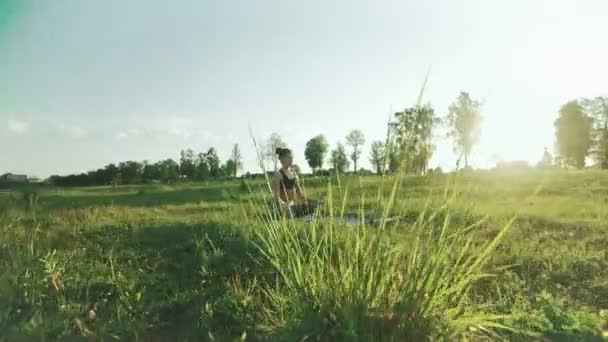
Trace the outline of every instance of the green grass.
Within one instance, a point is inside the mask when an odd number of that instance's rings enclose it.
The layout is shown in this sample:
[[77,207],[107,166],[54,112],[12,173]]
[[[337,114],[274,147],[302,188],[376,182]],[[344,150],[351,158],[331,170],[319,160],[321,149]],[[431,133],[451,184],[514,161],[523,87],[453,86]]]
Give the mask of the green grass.
[[[323,216],[313,223],[287,220],[269,221],[262,207],[265,185],[257,181],[246,186],[239,181],[203,184],[152,185],[41,190],[33,205],[18,191],[0,195],[0,340],[143,340],[147,341],[212,340],[218,341],[311,340],[327,341],[514,340],[601,341],[608,319],[608,172],[539,170],[518,173],[478,172],[448,176],[405,177],[402,182],[379,177],[303,180],[310,196],[326,200]],[[384,224],[344,224],[340,216],[401,216],[400,220]]]

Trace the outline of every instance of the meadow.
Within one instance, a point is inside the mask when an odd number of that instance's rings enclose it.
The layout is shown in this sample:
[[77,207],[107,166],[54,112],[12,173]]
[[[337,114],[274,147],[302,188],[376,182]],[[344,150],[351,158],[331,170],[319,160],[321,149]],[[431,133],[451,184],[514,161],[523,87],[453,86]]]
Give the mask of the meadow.
[[37,189],[37,197],[29,200],[22,190],[0,194],[0,341],[71,340],[216,341],[361,341],[498,340],[604,341],[608,328],[608,173],[599,171],[527,170],[510,172],[478,171],[446,175],[303,178],[309,197],[323,200],[326,204],[314,221],[270,219],[263,210],[268,190],[264,180],[247,180],[103,187]]

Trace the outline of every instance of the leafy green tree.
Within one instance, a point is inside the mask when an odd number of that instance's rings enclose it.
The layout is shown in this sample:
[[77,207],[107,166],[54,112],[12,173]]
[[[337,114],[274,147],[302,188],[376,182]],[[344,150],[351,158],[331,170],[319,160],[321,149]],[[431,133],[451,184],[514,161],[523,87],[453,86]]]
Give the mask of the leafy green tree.
[[172,183],[179,179],[180,171],[179,164],[171,159],[167,159],[156,163],[159,170],[160,180],[166,183]]
[[328,144],[325,137],[321,134],[316,136],[309,140],[306,144],[305,153],[305,157],[308,163],[314,174],[317,170],[321,169],[328,149]]
[[148,182],[154,180],[159,180],[161,179],[160,175],[160,171],[158,163],[151,164],[146,161],[143,162],[144,166],[142,176],[144,182]]
[[238,144],[235,144],[232,150],[231,156],[230,160],[234,163],[233,172],[233,173],[229,175],[235,177],[236,179],[238,171],[242,170],[243,164],[242,157]]
[[196,173],[196,169],[193,150],[189,149],[180,151],[180,172],[181,176],[185,177],[191,180],[194,179],[195,173]]
[[386,151],[385,150],[385,143],[381,141],[377,140],[373,141],[371,145],[370,162],[376,169],[376,173],[380,175],[384,173],[386,156],[385,155]]
[[120,171],[121,179],[124,184],[136,184],[141,182],[142,178],[143,170],[143,166],[141,163],[134,161],[123,162],[119,163],[118,167]]
[[72,175],[62,176],[54,175],[49,178],[49,180],[53,185],[60,186],[88,186],[93,185],[91,177],[89,174],[82,173],[77,175],[73,174]]
[[608,169],[608,126],[606,126],[599,130],[596,134],[596,140],[594,146],[594,150],[592,151],[594,158],[602,169]]
[[209,166],[206,157],[204,153],[198,153],[195,163],[196,165],[196,171],[195,178],[198,180],[207,180],[209,177]]
[[562,161],[568,166],[572,166],[578,168],[583,168],[585,165],[585,160],[589,153],[592,143],[592,133],[593,119],[586,114],[583,107],[576,101],[571,101],[566,104],[560,109],[559,116],[554,123],[556,130],[557,150]]
[[339,173],[344,173],[349,166],[349,161],[343,144],[338,141],[336,148],[331,152],[330,161],[332,165],[334,170]]
[[399,168],[400,164],[400,160],[399,155],[396,149],[392,148],[388,153],[388,171],[392,174],[394,174]]
[[100,182],[103,178],[103,169],[100,169],[96,170],[90,171],[85,174],[84,175],[84,181],[87,186],[90,185],[99,185],[104,184]]
[[456,101],[449,106],[447,120],[449,130],[448,134],[454,141],[454,150],[464,157],[465,168],[469,168],[469,158],[474,147],[478,142],[481,132],[481,126],[482,118],[480,110],[481,103],[471,98],[467,92],[461,92]]
[[353,162],[354,172],[357,173],[357,164],[360,157],[361,152],[361,148],[365,143],[365,137],[362,131],[356,129],[353,130],[347,135],[346,140],[347,144],[351,146],[352,148],[351,158]]
[[237,166],[233,159],[227,159],[225,163],[221,168],[221,176],[226,178],[235,176],[237,171]]
[[282,148],[286,147],[286,143],[282,139],[280,135],[276,133],[272,133],[268,140],[268,141],[265,145],[266,152],[266,156],[271,162],[274,167],[274,171],[276,172],[278,168],[278,156],[276,153],[276,148]]
[[114,164],[107,164],[103,169],[99,169],[96,173],[98,178],[96,182],[97,185],[112,185],[114,186],[120,183],[120,169]]
[[220,177],[221,173],[220,160],[214,148],[212,146],[205,154],[204,156],[208,167],[209,167],[209,174],[210,178],[215,179],[219,177]]
[[581,104],[587,113],[592,117],[594,122],[593,133],[593,145],[591,153],[594,159],[602,169],[608,169],[608,98],[604,97],[598,97],[591,99],[582,99]]
[[57,175],[51,175],[47,180],[49,183],[55,186],[65,186],[63,183],[63,181],[64,177]]
[[[432,142],[432,135],[434,127],[439,121],[432,107],[428,104],[424,106],[417,106],[405,109],[404,111],[395,113],[395,121],[391,123],[393,130],[395,149],[390,157],[394,159],[405,167],[405,171],[415,173],[425,173],[434,149]],[[392,161],[394,165],[395,160]]]

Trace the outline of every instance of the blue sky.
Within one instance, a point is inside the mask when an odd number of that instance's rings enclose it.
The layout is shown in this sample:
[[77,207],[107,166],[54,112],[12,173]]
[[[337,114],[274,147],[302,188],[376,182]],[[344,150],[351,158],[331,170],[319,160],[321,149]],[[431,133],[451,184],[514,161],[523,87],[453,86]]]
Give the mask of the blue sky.
[[[492,166],[498,158],[538,161],[544,147],[554,148],[553,122],[561,105],[574,98],[608,94],[608,19],[608,2],[603,0],[553,1],[299,1],[197,1],[111,0],[99,1],[65,0],[50,1],[4,0],[0,6],[0,142],[2,149],[0,170],[43,176],[84,171],[125,160],[177,159],[181,148],[202,150],[214,145],[224,160],[235,142],[242,147],[247,171],[257,168],[247,125],[261,138],[277,131],[295,151],[298,164],[305,165],[303,154],[305,142],[318,133],[326,134],[332,146],[352,129],[361,128],[367,136],[364,167],[368,167],[369,141],[384,138],[388,114],[414,104],[429,64],[433,67],[425,97],[442,117],[461,90],[485,102],[482,139],[473,153],[473,166]],[[453,167],[455,159],[450,142],[438,131],[432,166]]]

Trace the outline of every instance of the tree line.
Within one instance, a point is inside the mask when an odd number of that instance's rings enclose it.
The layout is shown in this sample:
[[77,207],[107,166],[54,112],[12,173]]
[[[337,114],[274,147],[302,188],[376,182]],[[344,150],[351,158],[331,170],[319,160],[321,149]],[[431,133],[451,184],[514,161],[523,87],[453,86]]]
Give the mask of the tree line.
[[[454,152],[457,156],[457,168],[462,161],[465,169],[470,167],[470,158],[481,134],[482,103],[466,92],[461,92],[457,98],[448,108],[445,117],[438,116],[430,103],[413,106],[393,114],[387,125],[386,140],[372,140],[369,160],[376,174],[394,173],[400,168],[411,174],[423,174],[429,171],[428,166],[435,150],[434,140],[438,128],[443,127],[452,141]],[[181,180],[201,181],[236,177],[242,166],[242,156],[238,145],[234,145],[230,158],[222,163],[213,147],[203,153],[195,153],[192,149],[181,150],[179,162],[169,158],[155,163],[130,161],[108,165],[95,171],[67,176],[50,176],[50,182],[59,186],[77,186],[123,184],[135,184],[155,181],[169,183]],[[562,106],[555,121],[556,153],[554,158],[546,147],[538,166],[550,166],[584,168],[589,156],[601,168],[608,169],[608,99],[604,97],[575,99]],[[326,172],[347,173],[352,166],[353,173],[358,173],[366,138],[362,130],[354,129],[330,151],[328,141],[323,134],[316,135],[307,142],[304,151],[306,161],[314,174],[320,174],[327,160],[330,166]],[[277,171],[279,162],[275,152],[278,147],[288,147],[279,134],[273,132],[268,139],[261,144],[259,153],[266,168],[270,163],[270,170]]]
[[59,186],[84,186],[130,184],[137,184],[155,182],[172,183],[179,180],[202,181],[236,177],[238,171],[242,169],[242,156],[238,144],[235,144],[233,148],[229,159],[222,163],[214,148],[209,148],[206,152],[196,153],[191,149],[180,151],[180,160],[166,159],[153,163],[147,162],[128,161],[115,164],[109,164],[102,168],[90,172],[65,176],[54,175],[49,178],[50,183]]
[[[453,139],[455,152],[460,155],[459,159],[464,158],[465,167],[469,167],[469,160],[473,147],[477,144],[480,134],[482,116],[480,111],[481,103],[475,100],[466,92],[462,92],[455,102],[448,109],[448,114],[443,118],[438,116],[430,103],[410,107],[398,112],[394,113],[388,123],[386,141],[378,140],[372,141],[369,160],[376,174],[395,173],[400,167],[410,174],[425,174],[428,170],[428,165],[435,149],[433,141],[437,128],[443,125],[448,128],[448,136]],[[358,173],[358,164],[361,157],[361,149],[366,141],[364,134],[360,130],[354,129],[345,138],[346,144],[350,150],[340,141],[336,145],[335,149],[329,152],[329,146],[326,139],[322,134],[314,137],[306,143],[305,158],[314,173],[322,168],[328,152],[331,170],[340,173],[347,172],[352,162],[353,172]]]
[[[470,159],[481,135],[482,102],[473,98],[466,92],[461,92],[456,100],[448,107],[447,114],[443,117],[438,116],[430,103],[410,107],[395,113],[389,121],[386,140],[376,140],[372,142],[369,160],[377,174],[394,173],[400,168],[411,174],[425,174],[428,170],[428,164],[435,150],[434,140],[437,128],[445,128],[448,138],[451,139],[454,153],[458,156],[456,164],[457,169],[462,163],[465,169],[471,168]],[[571,101],[562,106],[555,121],[556,158],[546,148],[538,165],[542,167],[561,167],[584,168],[589,156],[599,168],[608,169],[608,97],[584,98]],[[361,154],[361,148],[365,143],[364,134],[359,130],[353,130],[345,137],[346,145],[350,146],[350,152],[340,140],[330,153],[326,138],[321,134],[314,137],[307,142],[305,152],[306,160],[314,173],[322,169],[327,155],[332,172],[345,173],[353,163],[353,172],[357,173],[357,167]]]

